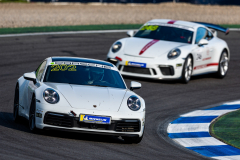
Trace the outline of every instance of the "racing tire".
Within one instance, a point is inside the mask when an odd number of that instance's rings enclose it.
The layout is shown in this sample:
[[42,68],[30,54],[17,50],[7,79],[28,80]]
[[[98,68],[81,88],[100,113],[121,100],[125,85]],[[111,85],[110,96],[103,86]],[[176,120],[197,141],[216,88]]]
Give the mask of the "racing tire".
[[31,132],[36,133],[37,133],[38,129],[37,130],[35,123],[36,125],[35,115],[36,111],[35,113],[36,109],[36,100],[35,96],[33,96],[29,112],[29,128]]
[[13,113],[13,118],[14,122],[18,123],[19,121],[20,123],[21,117],[19,115],[19,86],[17,83],[15,90],[14,98]]
[[182,76],[181,81],[186,84],[190,81],[193,69],[193,60],[191,56],[192,55],[188,55],[186,59],[185,60],[184,65],[182,71]]
[[224,50],[221,54],[220,60],[219,61],[218,70],[216,74],[217,77],[222,79],[223,78],[226,76],[228,69],[228,54],[226,50]]

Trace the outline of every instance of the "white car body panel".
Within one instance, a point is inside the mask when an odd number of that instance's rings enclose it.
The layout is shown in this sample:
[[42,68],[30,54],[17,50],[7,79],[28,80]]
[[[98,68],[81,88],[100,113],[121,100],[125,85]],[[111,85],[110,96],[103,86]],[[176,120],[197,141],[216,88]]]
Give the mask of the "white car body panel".
[[[144,48],[155,39],[140,38],[136,37],[130,37],[121,39],[114,42],[108,52],[107,59],[117,60],[116,66],[117,66],[121,74],[127,76],[140,77],[156,79],[180,79],[182,75],[182,71],[185,59],[188,55],[192,55],[193,59],[193,69],[192,75],[196,75],[214,72],[218,72],[218,64],[220,59],[221,53],[225,50],[227,50],[228,56],[228,60],[230,60],[230,52],[227,43],[223,40],[215,36],[210,40],[209,40],[207,45],[198,46],[195,42],[197,29],[200,27],[204,28],[209,31],[214,35],[211,30],[203,25],[191,22],[181,21],[173,21],[165,19],[161,20],[155,19],[143,24],[145,25],[152,24],[156,24],[182,28],[189,30],[194,32],[193,39],[191,44],[160,40],[158,40],[152,44],[146,50]],[[150,74],[143,74],[141,73],[124,71],[124,67],[129,66],[128,62],[145,63],[147,67],[144,67],[150,70]],[[159,67],[160,66],[172,66],[174,69],[174,75],[163,75]],[[171,50],[177,48],[181,50],[181,55],[175,59],[168,59],[167,55]],[[112,52],[112,46],[117,42],[121,42],[122,46],[120,50],[115,53]],[[140,54],[141,50],[145,50],[144,53]],[[179,67],[178,64],[183,65]]]
[[[114,135],[138,135],[140,138],[143,134],[144,127],[145,121],[145,101],[141,97],[130,90],[126,88],[126,89],[107,87],[88,86],[80,85],[75,85],[62,83],[58,83],[42,82],[48,65],[52,62],[52,57],[46,59],[47,63],[42,77],[40,81],[35,84],[31,81],[24,79],[23,76],[19,78],[17,82],[19,86],[19,115],[29,120],[29,111],[32,100],[33,94],[35,95],[36,99],[36,113],[40,113],[43,117],[36,117],[36,128],[43,129],[47,127],[53,128],[57,128],[69,130],[81,131],[85,131],[93,133],[104,133]],[[44,115],[48,112],[52,112],[58,114],[66,114],[73,117],[72,111],[76,114],[75,118],[79,118],[80,114],[96,115],[101,116],[110,116],[112,121],[123,120],[130,120],[135,119],[139,120],[140,124],[140,132],[118,132],[114,130],[103,130],[83,128],[75,127],[64,127],[46,124],[44,122]],[[43,95],[44,89],[51,88],[55,90],[59,94],[60,100],[55,104],[51,104],[45,101]],[[127,99],[133,95],[137,96],[141,102],[141,108],[137,111],[133,111],[128,108],[127,103]],[[113,64],[113,69],[117,71],[117,69]],[[97,104],[96,108],[92,107]],[[94,60],[98,62],[102,61]],[[125,82],[123,81],[125,86]]]

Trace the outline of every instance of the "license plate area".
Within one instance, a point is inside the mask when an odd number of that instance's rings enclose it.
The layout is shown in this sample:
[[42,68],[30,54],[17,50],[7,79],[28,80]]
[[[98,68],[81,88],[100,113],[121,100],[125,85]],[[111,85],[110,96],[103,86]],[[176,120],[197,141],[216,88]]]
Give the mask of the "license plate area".
[[84,114],[80,114],[79,120],[80,122],[89,123],[104,124],[111,124],[111,117],[104,116],[88,115]]

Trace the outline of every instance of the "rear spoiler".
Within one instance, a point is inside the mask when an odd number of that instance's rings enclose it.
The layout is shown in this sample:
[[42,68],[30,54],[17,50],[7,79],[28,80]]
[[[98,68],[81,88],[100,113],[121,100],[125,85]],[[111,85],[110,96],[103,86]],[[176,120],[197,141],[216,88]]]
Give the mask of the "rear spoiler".
[[202,22],[193,22],[195,23],[203,25],[207,27],[218,31],[223,32],[227,35],[229,34],[229,29],[227,28],[222,27],[218,25],[208,23]]

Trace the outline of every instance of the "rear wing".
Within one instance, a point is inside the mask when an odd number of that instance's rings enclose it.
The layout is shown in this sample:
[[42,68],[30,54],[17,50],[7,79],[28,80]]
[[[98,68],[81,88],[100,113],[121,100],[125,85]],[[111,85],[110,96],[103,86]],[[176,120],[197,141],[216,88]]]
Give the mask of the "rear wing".
[[218,31],[223,32],[227,35],[229,34],[229,29],[227,28],[222,27],[218,25],[208,23],[202,22],[193,22],[195,23],[203,25],[207,27],[208,28],[213,29]]

